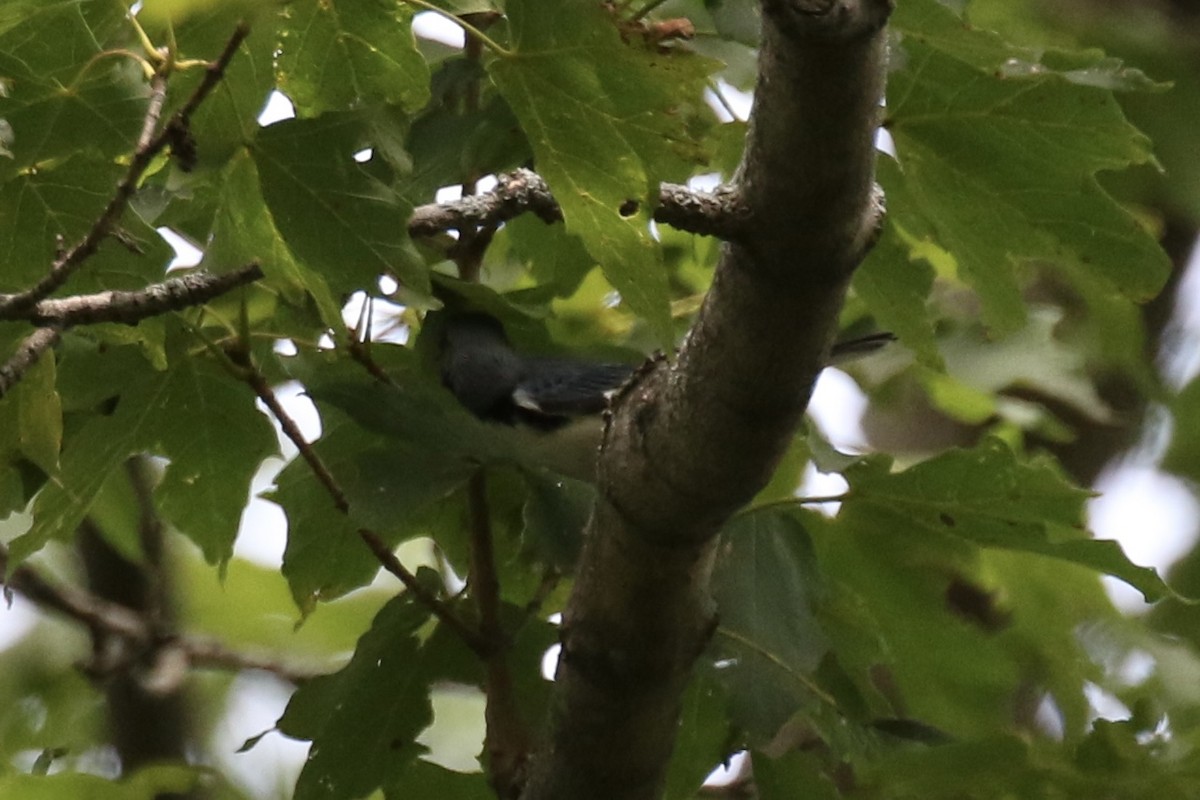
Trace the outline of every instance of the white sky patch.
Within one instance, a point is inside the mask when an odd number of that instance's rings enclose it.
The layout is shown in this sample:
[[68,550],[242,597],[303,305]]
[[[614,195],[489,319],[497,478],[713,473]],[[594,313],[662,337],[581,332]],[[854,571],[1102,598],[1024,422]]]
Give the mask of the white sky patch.
[[495,174],[491,174],[481,177],[476,183],[476,193],[484,193],[492,191],[499,183],[498,179]]
[[746,753],[742,751],[731,756],[726,764],[717,767],[704,781],[705,787],[722,787],[730,785],[741,777],[742,772],[746,758]]
[[[1117,540],[1133,564],[1153,567],[1163,574],[1168,567],[1190,550],[1196,540],[1200,504],[1184,482],[1160,471],[1151,465],[1128,463],[1102,473],[1094,488],[1101,494],[1087,503],[1090,526],[1097,538]],[[1135,614],[1149,609],[1139,592],[1116,578],[1104,578],[1105,584],[1114,603],[1124,611]]]
[[252,480],[250,494],[251,498],[242,515],[234,548],[234,555],[265,567],[276,568],[282,564],[286,543],[287,521],[285,513],[280,506],[259,496],[265,491],[273,487],[277,476],[287,462],[278,458],[269,458],[262,464]]
[[1194,378],[1200,370],[1200,239],[1193,243],[1193,248],[1178,291],[1172,322],[1164,336],[1160,356],[1162,370],[1170,386],[1177,389],[1181,388]]
[[288,98],[280,92],[273,91],[258,118],[259,125],[266,126],[281,120],[295,118],[294,106]]
[[753,93],[743,91],[722,80],[718,80],[717,84],[719,93],[724,102],[713,96],[708,100],[711,106],[723,122],[733,121],[729,118],[728,110],[732,110],[738,120],[743,121],[748,119],[752,107]]
[[816,383],[808,410],[830,443],[837,449],[844,452],[863,452],[866,448],[866,437],[861,426],[861,418],[867,407],[867,398],[854,380],[843,371],[833,368],[823,370]]
[[462,197],[462,189],[461,185],[452,185],[439,188],[435,195],[435,203],[446,203],[456,201]]
[[896,152],[894,140],[889,131],[880,126],[876,131],[875,143],[876,149],[891,156],[895,157]]
[[415,35],[428,40],[439,42],[450,47],[462,48],[466,39],[462,28],[442,15],[434,12],[422,12],[415,15],[412,26]]
[[721,174],[713,172],[694,176],[688,179],[687,186],[694,191],[699,191],[710,192],[716,189],[721,183]]
[[167,267],[168,271],[175,269],[193,267],[199,264],[203,256],[203,252],[186,239],[170,228],[164,226],[156,229],[159,234],[175,251],[175,256]]
[[294,785],[309,750],[309,742],[290,739],[275,732],[266,735],[252,748],[245,752],[236,752],[246,739],[273,728],[284,711],[293,689],[273,677],[257,672],[243,672],[236,676],[225,699],[225,711],[212,733],[210,752],[219,763],[221,773],[229,775],[254,797],[285,797]]
[[15,644],[31,630],[38,620],[38,612],[35,606],[25,599],[22,595],[14,593],[11,607],[6,603],[0,607],[0,653]]

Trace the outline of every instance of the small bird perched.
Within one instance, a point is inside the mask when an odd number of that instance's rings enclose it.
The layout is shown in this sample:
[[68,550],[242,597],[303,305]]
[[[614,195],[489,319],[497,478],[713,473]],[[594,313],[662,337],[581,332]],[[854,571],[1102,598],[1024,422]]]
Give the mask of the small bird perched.
[[511,424],[523,423],[544,429],[555,429],[574,416],[600,414],[607,405],[608,395],[631,375],[635,367],[627,364],[593,362],[564,358],[523,356],[512,348],[499,321],[485,314],[463,314],[447,320],[443,339],[441,365],[443,383],[470,412],[483,419]]
[[[464,407],[479,418],[522,428],[534,428],[537,434],[525,446],[532,453],[531,460],[573,478],[593,481],[596,454],[602,437],[601,413],[607,408],[610,397],[634,372],[636,365],[594,362],[577,359],[521,355],[511,347],[500,321],[483,313],[457,314],[447,319],[442,338],[440,364],[442,381]],[[874,352],[896,338],[887,332],[834,344],[829,364],[835,364]]]

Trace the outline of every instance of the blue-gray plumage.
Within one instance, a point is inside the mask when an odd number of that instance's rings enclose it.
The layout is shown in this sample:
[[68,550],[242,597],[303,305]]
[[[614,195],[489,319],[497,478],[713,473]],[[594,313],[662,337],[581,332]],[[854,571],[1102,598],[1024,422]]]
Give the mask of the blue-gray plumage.
[[[441,344],[441,380],[465,408],[479,418],[524,428],[538,429],[523,445],[533,463],[543,464],[560,473],[585,480],[594,480],[595,457],[602,436],[601,413],[607,407],[610,397],[630,376],[636,367],[628,364],[592,362],[578,359],[526,356],[513,350],[498,319],[477,313],[452,315],[446,321]],[[829,363],[836,363],[870,353],[894,340],[894,335],[883,333],[834,344]]]
[[575,416],[599,414],[606,407],[608,396],[632,374],[634,366],[626,364],[592,362],[563,358],[523,356],[513,350],[499,322],[493,318],[482,314],[457,315],[447,321],[443,341],[441,365],[443,382],[465,407],[478,417],[511,424],[520,422],[551,430]]

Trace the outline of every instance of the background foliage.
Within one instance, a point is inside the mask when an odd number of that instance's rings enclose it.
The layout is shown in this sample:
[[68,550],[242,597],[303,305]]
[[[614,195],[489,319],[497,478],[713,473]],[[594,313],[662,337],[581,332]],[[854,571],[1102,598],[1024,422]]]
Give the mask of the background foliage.
[[[413,15],[428,4],[301,0],[287,4],[164,1],[139,8],[140,28],[179,62],[168,83],[166,114],[180,108],[198,82],[242,18],[252,26],[218,88],[189,120],[195,159],[155,158],[118,229],[59,294],[141,288],[162,278],[173,253],[158,231],[168,228],[201,250],[200,267],[219,274],[258,261],[265,278],[206,305],[141,321],[77,326],[0,401],[0,503],[10,571],[27,559],[65,584],[82,580],[72,544],[84,524],[132,563],[159,570],[137,533],[141,508],[125,462],[152,455],[154,509],[167,530],[171,600],[178,629],[205,634],[323,676],[302,683],[268,737],[242,756],[230,726],[246,696],[277,697],[292,690],[285,678],[197,670],[188,682],[190,755],[213,770],[152,765],[121,781],[105,727],[105,680],[72,666],[89,654],[85,627],[41,617],[8,639],[0,672],[0,796],[142,798],[204,784],[213,797],[490,797],[474,756],[483,738],[482,664],[460,637],[388,578],[358,532],[372,530],[453,613],[471,624],[468,480],[483,462],[515,693],[529,721],[542,718],[549,688],[541,673],[592,489],[551,475],[516,450],[507,435],[474,420],[440,387],[433,361],[437,309],[448,296],[501,317],[522,349],[630,359],[676,341],[709,284],[715,242],[649,223],[659,182],[731,177],[746,125],[725,112],[722,96],[752,89],[756,7],[745,1],[635,4],[439,1],[482,33],[464,50],[412,35]],[[758,797],[1196,797],[1200,777],[1198,673],[1197,556],[1186,556],[1169,582],[1086,532],[1086,486],[1140,437],[1165,452],[1165,469],[1200,481],[1200,390],[1156,369],[1155,357],[1180,346],[1166,325],[1200,215],[1196,133],[1195,12],[1129,4],[1116,13],[1084,3],[900,0],[892,22],[893,62],[882,126],[891,141],[877,168],[889,202],[886,230],[855,278],[844,330],[893,329],[901,345],[852,373],[871,402],[864,424],[874,455],[840,454],[810,425],[759,498],[728,524],[714,588],[722,623],[688,693],[667,797],[694,797],[706,775],[737,752],[750,751]],[[107,0],[15,0],[0,10],[0,292],[20,292],[41,278],[59,248],[86,233],[129,164],[148,104],[147,58],[124,4]],[[549,226],[527,214],[497,229],[411,238],[404,222],[438,191],[531,163],[553,190],[566,222]],[[344,509],[288,441],[272,486],[254,480],[282,451],[255,385],[300,386],[317,411],[305,432],[344,495]],[[242,511],[256,492],[281,509],[288,528],[281,569],[239,556],[235,542],[268,536],[267,523]],[[314,743],[292,794],[293,765],[252,783],[236,765],[281,735]],[[847,488],[833,515],[795,500],[807,466],[844,477]],[[1117,612],[1100,580],[1115,575],[1157,605],[1139,617]],[[257,121],[272,90],[287,95],[296,115],[264,126]],[[27,322],[0,322],[0,353],[7,357],[31,330]],[[658,23],[686,16],[697,28],[694,40],[660,39]],[[1102,44],[1140,69],[1085,46]]]

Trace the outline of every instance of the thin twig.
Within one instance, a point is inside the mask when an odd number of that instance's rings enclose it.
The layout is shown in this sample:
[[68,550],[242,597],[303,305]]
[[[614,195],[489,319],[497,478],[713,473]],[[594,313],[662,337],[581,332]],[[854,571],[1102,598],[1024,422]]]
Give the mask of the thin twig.
[[147,584],[145,618],[154,629],[161,631],[174,627],[170,599],[170,581],[164,562],[164,525],[153,497],[155,478],[153,468],[146,455],[135,455],[124,463],[138,511],[138,536],[145,562],[137,566]]
[[[485,225],[497,225],[530,211],[547,223],[560,221],[563,213],[543,179],[531,170],[519,169],[499,176],[497,186],[489,192],[467,196],[451,202],[422,205],[415,209],[408,223],[408,231],[413,237],[429,236],[446,231]],[[738,240],[744,233],[746,214],[739,195],[732,187],[721,187],[713,192],[694,191],[680,184],[661,184],[653,219],[684,231],[732,240]]]
[[[254,391],[275,417],[284,433],[295,446],[318,480],[330,495],[336,508],[343,514],[349,515],[350,505],[344,491],[311,443],[306,440],[296,423],[283,407],[261,372],[249,365],[240,365],[242,372],[241,377]],[[482,656],[487,652],[487,641],[458,617],[448,605],[428,590],[408,571],[378,534],[366,529],[359,529],[358,534],[386,570],[396,576],[417,601],[421,603],[442,622],[455,631],[471,649]]]
[[548,224],[561,220],[561,212],[544,181],[535,173],[526,169],[520,169],[499,176],[497,186],[488,192],[463,197],[453,202],[423,205],[415,208],[408,224],[408,232],[414,236],[427,236],[446,231],[490,223],[500,223],[526,212],[532,212]]
[[218,58],[208,64],[204,78],[173,118],[172,125],[177,120],[186,123],[194,112],[222,80],[225,72],[239,48],[250,32],[249,24],[241,21],[236,28]]
[[186,130],[189,117],[223,77],[226,67],[249,32],[249,27],[241,23],[232,35],[218,59],[208,66],[205,76],[181,109],[157,132],[166,96],[167,74],[157,72],[151,80],[150,96],[136,148],[125,173],[105,208],[79,242],[58,254],[46,275],[31,288],[0,300],[0,317],[7,318],[29,308],[55,291],[96,251],[102,241],[110,234],[124,212],[144,173],[156,156],[169,144],[178,140]]
[[466,625],[443,600],[430,591],[418,580],[414,574],[408,571],[378,534],[367,529],[359,529],[358,533],[387,571],[397,577],[410,593],[443,623],[455,631],[472,650],[481,657],[485,656],[489,649],[488,643],[479,632]]
[[215,639],[197,636],[181,636],[178,641],[187,654],[192,665],[199,668],[227,670],[259,670],[271,673],[282,679],[298,685],[327,673],[327,670],[305,668],[283,662],[271,654],[231,650]]
[[478,470],[469,478],[468,487],[470,558],[468,582],[478,608],[481,632],[495,650],[503,647],[505,636],[500,616],[500,587],[497,577],[492,533],[486,491],[486,477],[483,470]]
[[39,327],[19,344],[15,353],[0,368],[0,399],[18,383],[28,369],[33,366],[45,351],[55,345],[59,340],[62,331],[56,326]]
[[[90,592],[73,586],[52,583],[30,565],[23,564],[13,569],[5,589],[15,591],[36,605],[82,623],[92,630],[123,637],[136,644],[144,644],[152,640],[154,633],[143,617],[123,605],[105,600]],[[257,669],[271,672],[296,684],[321,673],[286,664],[272,655],[241,652],[230,649],[218,641],[209,637],[183,634],[169,639],[187,655],[189,662],[199,667],[226,669]],[[0,577],[6,572],[8,555],[6,549],[0,547]]]
[[533,741],[521,715],[521,705],[516,698],[508,657],[509,644],[500,615],[501,606],[500,587],[497,576],[485,474],[482,468],[473,474],[468,483],[470,558],[468,582],[480,616],[480,633],[489,647],[484,657],[486,674],[485,739],[484,747],[488,757],[489,780],[499,797],[518,797],[526,779],[525,770]]
[[[232,272],[219,275],[200,272],[162,282],[137,291],[113,291],[40,301],[29,308],[9,312],[8,319],[24,319],[40,326],[21,343],[12,357],[0,367],[0,398],[9,392],[44,352],[58,342],[62,331],[76,325],[103,322],[117,322],[133,325],[148,317],[204,303],[232,289],[262,277],[262,272],[256,263]],[[0,307],[8,296],[0,295]]]
[[[23,310],[0,315],[3,319],[24,319],[38,325],[55,325],[64,329],[77,325],[111,322],[133,325],[149,317],[205,303],[233,289],[263,278],[263,272],[257,263],[253,263],[228,273],[216,274],[200,271],[166,280],[135,291],[107,291],[94,294],[42,300]],[[9,296],[0,296],[1,304]]]
[[258,370],[245,364],[243,379],[272,413],[286,436],[291,440],[318,480],[330,495],[336,508],[343,514],[348,514],[350,506],[344,492],[320,456],[305,438],[297,424],[285,410],[263,374]]
[[[23,564],[13,569],[5,584],[6,595],[10,590],[18,592],[37,605],[60,613],[85,624],[93,631],[103,631],[121,636],[136,642],[145,642],[150,639],[151,631],[142,617],[124,606],[104,600],[87,591],[71,586],[59,586],[50,582],[29,565]],[[8,570],[8,550],[0,546],[0,579]]]

